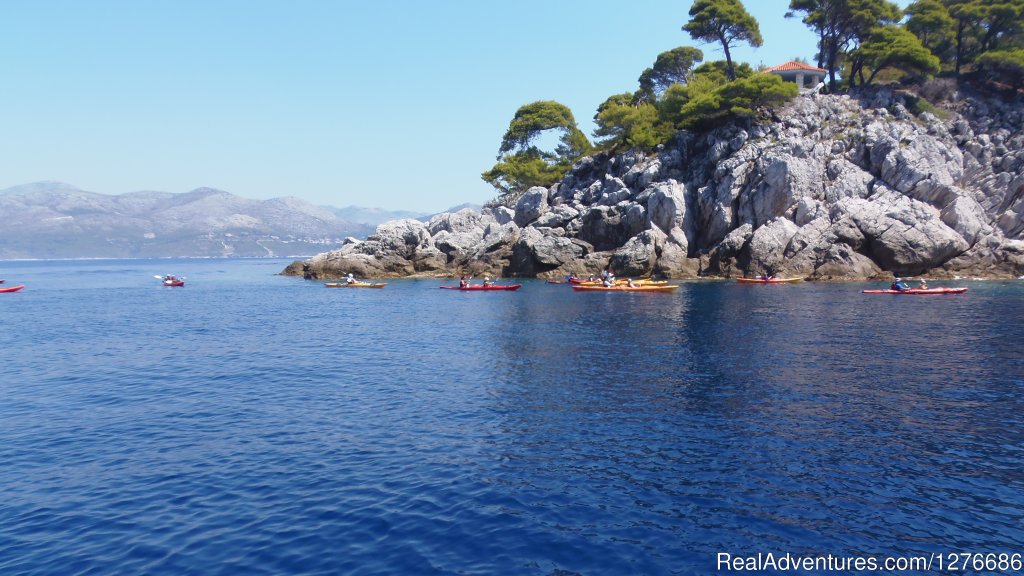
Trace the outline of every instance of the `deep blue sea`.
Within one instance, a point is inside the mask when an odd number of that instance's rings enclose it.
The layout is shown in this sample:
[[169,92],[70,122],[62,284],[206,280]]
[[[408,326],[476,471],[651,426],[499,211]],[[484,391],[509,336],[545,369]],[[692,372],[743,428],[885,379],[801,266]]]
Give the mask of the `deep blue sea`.
[[[575,293],[565,287],[530,280],[516,293],[467,293],[439,290],[440,280],[392,280],[384,290],[327,289],[318,283],[277,275],[285,260],[98,260],[0,263],[0,278],[28,288],[0,299],[0,575],[508,574],[513,575],[714,574],[719,553],[866,556],[1024,552],[1024,282],[931,282],[971,288],[960,296],[878,296],[859,293],[870,284],[741,285],[722,281],[687,282],[675,294]],[[163,288],[153,275],[185,275],[186,288]]]

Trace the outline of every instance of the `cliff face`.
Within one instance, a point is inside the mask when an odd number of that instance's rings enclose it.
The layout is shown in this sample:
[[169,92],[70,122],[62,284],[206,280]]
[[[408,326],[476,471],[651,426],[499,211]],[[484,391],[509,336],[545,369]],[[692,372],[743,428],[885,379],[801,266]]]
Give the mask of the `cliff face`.
[[724,128],[700,137],[683,133],[656,155],[631,154],[585,158],[559,183],[549,189],[533,188],[515,200],[485,208],[481,214],[467,210],[435,216],[428,224],[409,219],[384,223],[364,242],[352,242],[335,251],[319,254],[300,267],[309,278],[335,277],[352,272],[362,276],[481,274],[557,276],[570,273],[593,274],[609,263],[619,275],[665,274],[672,277],[753,275],[764,272],[813,278],[864,278],[886,273],[901,275],[1016,277],[1024,272],[1024,104],[962,99],[959,112],[945,122],[926,112],[916,116],[907,111],[904,97],[883,91],[861,97],[813,95],[798,97],[767,124]]

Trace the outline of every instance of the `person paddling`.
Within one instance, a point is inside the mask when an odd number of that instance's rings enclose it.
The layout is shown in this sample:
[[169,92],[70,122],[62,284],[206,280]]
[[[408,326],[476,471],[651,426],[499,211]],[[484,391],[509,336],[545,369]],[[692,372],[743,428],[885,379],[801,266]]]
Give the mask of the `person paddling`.
[[902,279],[897,277],[890,287],[891,290],[902,291],[906,290],[911,287],[905,283]]
[[468,287],[468,282],[467,278],[464,274],[460,279],[460,288],[464,288]]
[[350,285],[358,283],[354,277],[353,273],[349,273],[346,279],[346,283]]

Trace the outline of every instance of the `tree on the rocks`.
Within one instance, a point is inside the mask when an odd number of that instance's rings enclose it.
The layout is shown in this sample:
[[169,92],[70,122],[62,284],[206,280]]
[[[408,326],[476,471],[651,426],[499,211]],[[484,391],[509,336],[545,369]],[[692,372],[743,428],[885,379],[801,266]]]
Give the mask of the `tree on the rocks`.
[[689,33],[694,39],[722,45],[726,60],[728,76],[730,80],[736,80],[736,72],[732,60],[730,48],[739,42],[745,42],[755,47],[761,46],[763,41],[757,20],[749,14],[739,0],[696,0],[689,11],[690,19],[681,29]]
[[[864,84],[870,84],[881,70],[888,67],[895,67],[910,74],[925,77],[937,74],[940,70],[940,60],[930,52],[912,32],[904,28],[896,26],[883,26],[875,29],[864,44],[858,49],[856,55],[872,71]],[[851,76],[851,85],[854,78]]]
[[[570,109],[556,101],[538,101],[523,106],[518,109],[503,138],[497,158],[498,162],[492,169],[482,174],[482,178],[504,194],[527,189],[532,186],[548,186],[560,180],[571,166],[573,162],[589,150],[591,146],[585,135],[580,131]],[[546,134],[559,134],[558,143],[554,150],[543,150],[535,143]]]
[[[865,41],[873,28],[898,21],[902,13],[898,6],[887,0],[791,0],[786,17],[794,17],[797,12],[804,12],[803,22],[816,31],[819,37],[818,50],[818,66],[829,71],[829,90],[836,91],[838,84],[835,74],[840,67],[843,59]],[[859,64],[855,59],[851,64],[851,71],[855,74],[859,72]]]
[[600,149],[615,151],[625,148],[634,148],[646,151],[653,150],[657,145],[666,141],[674,132],[672,126],[661,121],[656,106],[647,102],[634,103],[633,94],[625,93],[610,97],[600,105],[594,118],[597,127],[593,134]]
[[703,60],[703,52],[697,48],[686,46],[682,46],[659,54],[653,66],[644,70],[639,79],[640,88],[639,101],[652,103],[658,99],[668,87],[674,84],[687,84],[694,67]]
[[985,73],[986,77],[993,81],[999,82],[1012,88],[1019,89],[1024,88],[1024,48],[1013,50],[999,50],[987,52],[981,55],[977,60],[978,69]]
[[920,39],[922,44],[941,59],[945,56],[952,57],[956,27],[956,22],[947,9],[939,0],[918,0],[908,5],[904,12],[909,17],[905,26]]

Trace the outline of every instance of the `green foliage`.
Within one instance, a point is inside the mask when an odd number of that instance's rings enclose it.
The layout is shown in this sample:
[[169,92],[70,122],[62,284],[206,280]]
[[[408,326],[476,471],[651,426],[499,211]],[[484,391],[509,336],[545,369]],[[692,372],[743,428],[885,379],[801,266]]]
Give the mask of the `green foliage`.
[[1017,89],[1024,88],[1024,47],[1013,50],[1002,50],[992,51],[982,54],[977,61],[978,69],[984,73],[989,79]]
[[984,32],[981,37],[981,47],[983,51],[997,50],[1001,48],[1006,48],[1009,41],[1020,33],[1024,27],[1024,0],[990,0],[983,3],[983,13],[982,26]]
[[905,28],[894,26],[885,26],[874,29],[868,40],[856,51],[856,55],[872,72],[864,84],[870,84],[880,70],[890,67],[895,67],[908,74],[925,77],[937,74],[940,70],[940,60],[930,52],[912,32]]
[[1019,48],[1024,47],[1024,0],[944,0],[944,4],[955,22],[954,43],[955,67],[958,77],[963,66],[970,64],[987,51]]
[[[692,76],[694,80],[699,77],[712,81],[719,85],[724,84],[729,81],[728,72],[728,67],[725,61],[718,60],[709,62],[701,65],[694,69]],[[755,73],[754,69],[747,63],[740,63],[734,67],[736,79],[748,77]]]
[[737,79],[731,56],[730,48],[739,42],[745,42],[755,47],[761,46],[763,41],[757,21],[746,10],[740,0],[696,0],[689,11],[690,20],[681,28],[696,40],[721,44],[725,53],[729,80]]
[[926,112],[930,113],[943,120],[948,120],[952,117],[948,111],[935,106],[924,97],[910,95],[906,95],[907,109],[917,117]]
[[[590,149],[590,144],[586,137],[578,128],[571,110],[556,101],[537,101],[523,106],[518,109],[503,138],[498,155],[499,162],[490,170],[482,174],[482,178],[503,193],[524,189],[530,186],[546,186],[558,181],[565,173],[574,161]],[[543,151],[534,144],[538,137],[551,131],[560,133],[559,143],[554,151]]]
[[[830,88],[834,92],[838,86],[836,73],[842,65],[844,59],[852,56],[852,52],[868,37],[872,29],[888,23],[895,23],[903,16],[898,6],[887,0],[790,0],[790,10],[785,16],[792,17],[798,12],[805,13],[802,21],[814,30],[819,36],[818,49],[818,66],[829,70]],[[850,63],[851,74],[860,74],[861,62],[854,57]]]
[[562,178],[571,164],[553,163],[536,149],[532,149],[507,155],[493,167],[481,175],[482,179],[492,185],[502,194],[507,194],[528,189],[533,186],[549,186]]
[[727,82],[723,71],[721,74],[694,74],[690,82],[686,85],[672,85],[665,93],[658,105],[659,117],[667,124],[678,127],[683,126],[685,122],[682,113],[683,108],[691,101],[701,98],[715,91]]
[[760,73],[743,78],[700,92],[692,91],[689,98],[673,116],[678,127],[697,130],[708,129],[734,118],[753,118],[763,111],[770,110],[787,102],[798,95],[800,89],[793,83],[783,81],[779,75]]
[[956,22],[947,9],[939,0],[918,0],[907,6],[904,13],[909,17],[906,23],[906,27],[919,38],[924,46],[941,59],[954,57],[953,51],[955,40]]
[[657,108],[653,104],[647,103],[634,104],[632,94],[626,93],[610,97],[599,107],[594,119],[597,126],[593,136],[599,140],[597,144],[599,149],[613,151],[625,148],[633,148],[649,151],[670,138],[674,132],[673,127],[660,119]]
[[639,79],[641,100],[648,102],[653,102],[672,84],[684,84],[688,81],[694,66],[703,60],[703,52],[699,49],[687,46],[682,46],[659,54],[653,66],[644,70]]
[[562,131],[558,155],[579,157],[588,147],[585,136],[578,130],[573,114],[569,108],[555,101],[538,101],[523,106],[518,109],[503,138],[499,153],[499,160],[501,155],[516,150],[524,151],[531,148],[534,140],[548,130]]

